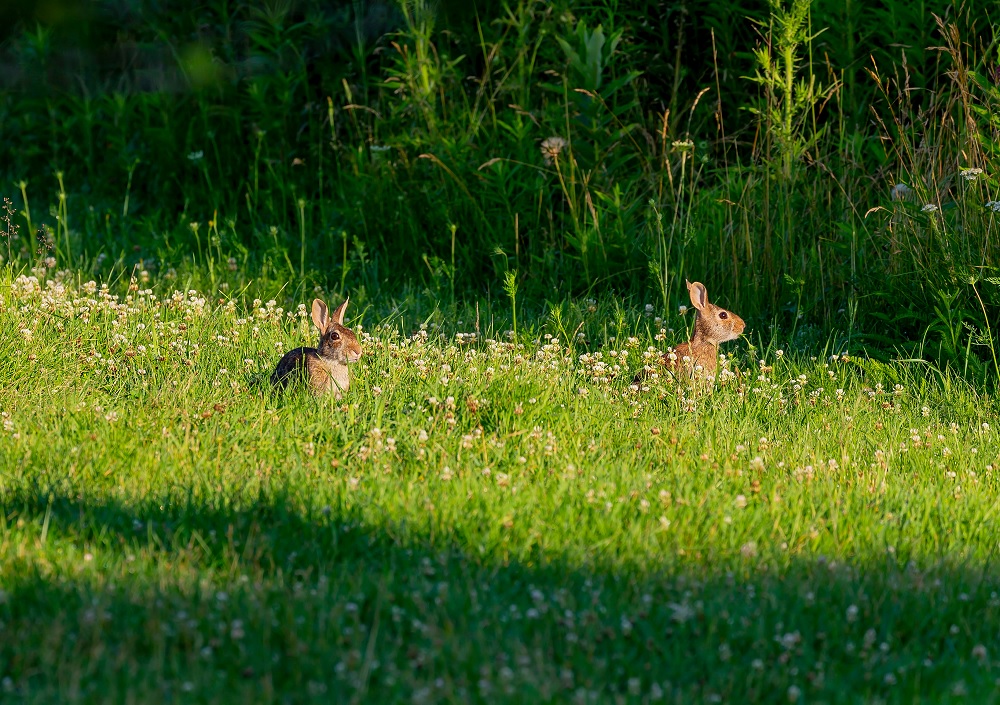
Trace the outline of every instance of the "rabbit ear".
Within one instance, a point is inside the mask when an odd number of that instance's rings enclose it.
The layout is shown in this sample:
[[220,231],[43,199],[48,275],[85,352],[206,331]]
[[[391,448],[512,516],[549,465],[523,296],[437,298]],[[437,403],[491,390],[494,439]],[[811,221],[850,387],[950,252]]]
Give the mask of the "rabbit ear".
[[312,320],[321,333],[325,332],[329,324],[328,311],[326,304],[321,299],[314,299],[312,306]]
[[334,311],[333,316],[337,323],[343,326],[344,324],[345,312],[349,301],[349,297],[347,297],[343,303]]
[[687,287],[689,291],[690,299],[694,307],[700,311],[708,306],[707,290],[705,286],[699,282],[691,283],[686,280]]

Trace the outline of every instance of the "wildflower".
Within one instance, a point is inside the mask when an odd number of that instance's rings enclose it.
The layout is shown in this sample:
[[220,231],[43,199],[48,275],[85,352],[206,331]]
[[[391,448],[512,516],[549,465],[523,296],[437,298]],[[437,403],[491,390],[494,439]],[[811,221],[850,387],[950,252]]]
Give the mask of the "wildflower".
[[903,183],[896,183],[890,190],[892,200],[912,200],[914,196],[913,190],[907,185]]
[[668,603],[667,606],[671,611],[671,617],[673,621],[683,624],[696,616],[694,609],[686,603]]
[[677,141],[673,141],[672,144],[673,149],[680,151],[693,151],[695,145],[693,141],[689,140],[679,140]]
[[189,153],[187,157],[189,161],[196,162],[200,161],[204,156],[203,150],[194,151]]
[[994,212],[1000,212],[1000,201],[989,201],[985,203],[985,207],[989,208]]
[[922,212],[928,213],[932,213],[938,211],[938,206],[934,204],[929,203],[924,205],[921,209]]
[[973,658],[981,664],[986,664],[988,657],[988,653],[986,647],[982,644],[978,644],[972,649],[972,654]]
[[763,459],[759,456],[755,456],[750,462],[750,469],[759,472],[763,471],[765,466]]
[[685,305],[679,305],[678,310],[679,314],[682,315],[686,314],[688,307]]
[[976,180],[978,176],[982,174],[983,170],[980,168],[969,168],[961,171],[960,176],[964,179],[971,182]]
[[561,137],[557,136],[553,136],[545,139],[541,144],[540,149],[546,166],[558,160],[560,152],[567,147],[567,141]]

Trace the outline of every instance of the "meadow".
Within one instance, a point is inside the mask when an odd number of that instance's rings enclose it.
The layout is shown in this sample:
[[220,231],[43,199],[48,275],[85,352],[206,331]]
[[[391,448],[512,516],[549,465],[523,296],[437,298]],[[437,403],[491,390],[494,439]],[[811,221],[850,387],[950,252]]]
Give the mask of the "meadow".
[[[1000,137],[996,33],[982,2],[708,1],[696,12],[684,2],[481,1],[470,14],[462,2],[334,2],[85,3],[55,0],[0,9],[0,702],[803,703],[1000,702],[1000,572],[997,568],[1000,377],[992,325],[1000,308],[1000,189],[992,167]],[[365,350],[343,399],[272,390],[267,377],[285,351],[317,341],[308,310],[315,296],[334,306],[350,295],[347,321]],[[714,383],[674,378],[654,363],[692,330],[684,279],[705,281],[712,300],[747,319],[745,336],[727,344]]]
[[828,348],[815,357],[787,354],[772,343],[735,344],[713,389],[660,376],[634,387],[631,377],[690,322],[679,311],[623,310],[615,302],[584,300],[522,323],[517,335],[500,319],[467,309],[406,319],[408,308],[348,311],[365,351],[344,400],[316,399],[303,390],[278,396],[256,383],[285,350],[315,337],[303,306],[285,311],[272,300],[247,305],[137,277],[110,287],[38,267],[33,274],[6,275],[0,293],[4,370],[1,412],[0,659],[4,702],[528,702],[993,702],[998,696],[997,626],[1000,622],[1000,576],[996,574],[998,423],[995,399],[923,364],[877,365]]

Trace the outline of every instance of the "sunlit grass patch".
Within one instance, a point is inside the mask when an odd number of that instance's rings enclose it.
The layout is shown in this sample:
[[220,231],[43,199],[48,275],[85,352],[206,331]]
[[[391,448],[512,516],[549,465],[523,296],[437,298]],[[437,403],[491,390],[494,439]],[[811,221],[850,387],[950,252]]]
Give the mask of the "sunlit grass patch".
[[995,570],[998,453],[995,404],[962,383],[919,366],[871,364],[842,350],[785,352],[772,345],[734,343],[714,386],[658,375],[633,386],[634,374],[686,335],[679,312],[620,311],[601,301],[566,302],[567,319],[528,317],[509,335],[500,312],[478,329],[467,312],[400,325],[399,314],[368,308],[352,322],[365,352],[344,399],[314,398],[303,389],[273,394],[265,376],[287,348],[314,342],[314,331],[298,302],[231,299],[196,290],[174,291],[168,279],[103,286],[65,273],[6,274],[1,291],[0,477],[0,687],[17,702],[123,699],[212,701],[365,699],[377,702],[498,701],[670,702],[911,701],[918,694],[988,700],[996,691],[995,633],[1000,620],[1000,579]]

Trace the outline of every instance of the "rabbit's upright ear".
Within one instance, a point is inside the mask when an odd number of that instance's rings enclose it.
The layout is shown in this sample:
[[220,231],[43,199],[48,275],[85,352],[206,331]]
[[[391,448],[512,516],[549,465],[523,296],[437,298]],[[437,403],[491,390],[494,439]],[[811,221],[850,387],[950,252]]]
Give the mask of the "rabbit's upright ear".
[[335,310],[333,314],[333,318],[342,326],[344,325],[344,321],[346,309],[349,301],[349,297],[347,297],[343,303]]
[[708,306],[707,290],[705,286],[699,282],[691,283],[686,281],[686,282],[692,304],[698,311],[702,310]]
[[319,299],[314,299],[312,306],[312,320],[321,333],[325,333],[329,323],[328,313],[328,309],[325,303]]

